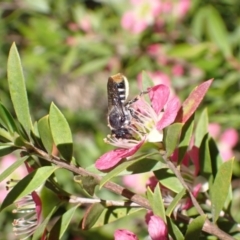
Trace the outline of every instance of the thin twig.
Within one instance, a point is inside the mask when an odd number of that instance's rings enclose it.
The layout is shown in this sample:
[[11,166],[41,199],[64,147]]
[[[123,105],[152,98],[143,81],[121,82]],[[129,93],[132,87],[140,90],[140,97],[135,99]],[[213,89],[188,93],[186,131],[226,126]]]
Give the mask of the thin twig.
[[117,206],[120,207],[132,207],[136,208],[143,207],[133,202],[127,201],[121,201],[109,200],[95,199],[85,198],[73,196],[71,196],[69,200],[69,203],[80,203],[82,205],[88,205],[96,203],[100,203],[107,207]]

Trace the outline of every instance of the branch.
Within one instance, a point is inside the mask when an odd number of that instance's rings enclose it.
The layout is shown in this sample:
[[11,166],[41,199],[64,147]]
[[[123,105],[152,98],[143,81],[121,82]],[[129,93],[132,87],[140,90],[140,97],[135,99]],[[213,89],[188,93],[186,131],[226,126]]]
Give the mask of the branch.
[[[97,182],[101,182],[101,177],[86,170],[80,167],[77,167],[55,156],[50,156],[45,152],[39,149],[34,146],[33,145],[31,150],[32,150],[40,157],[51,163],[55,164],[70,171],[79,175],[86,176],[90,176],[94,178]],[[148,200],[145,198],[128,190],[117,184],[112,182],[107,182],[103,187],[117,194],[127,198],[128,199],[140,206],[147,209],[152,210]],[[202,230],[207,233],[214,235],[220,239],[221,240],[235,240],[232,237],[224,232],[215,225],[212,223],[207,219],[204,224]],[[190,223],[193,219],[186,218],[186,217],[180,214],[179,213],[179,218],[183,220],[184,219],[188,221]],[[193,200],[194,198],[193,204],[197,202],[193,195],[192,194]],[[204,213],[198,203],[196,205],[200,207],[200,212]],[[29,153],[29,149],[22,149],[28,153]],[[185,186],[186,185],[183,179],[183,186]],[[175,167],[174,165],[174,169],[176,169]],[[172,165],[171,168],[172,170]]]
[[[79,175],[86,176],[90,176],[94,178],[99,184],[101,180],[101,177],[86,170],[80,167],[77,167],[63,160],[62,160],[58,157],[54,156],[50,156],[45,152],[39,149],[34,146],[32,146],[33,149],[36,154],[47,161],[55,164],[63,168],[70,170],[70,171]],[[150,204],[149,203],[147,199],[137,194],[130,191],[130,190],[126,189],[119,185],[113,182],[107,182],[103,187],[119,195],[121,195],[141,206],[147,209],[151,210]]]

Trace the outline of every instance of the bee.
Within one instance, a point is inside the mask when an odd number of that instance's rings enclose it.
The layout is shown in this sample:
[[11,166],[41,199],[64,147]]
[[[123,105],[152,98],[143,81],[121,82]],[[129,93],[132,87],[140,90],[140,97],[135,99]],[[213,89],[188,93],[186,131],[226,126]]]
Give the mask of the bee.
[[131,120],[135,117],[130,106],[134,102],[140,99],[137,97],[130,101],[126,101],[128,96],[129,90],[129,86],[127,78],[120,73],[119,73],[109,77],[107,85],[108,99],[108,126],[110,127],[112,135],[113,135],[117,138],[128,139],[132,139],[133,137],[129,128],[131,124]]

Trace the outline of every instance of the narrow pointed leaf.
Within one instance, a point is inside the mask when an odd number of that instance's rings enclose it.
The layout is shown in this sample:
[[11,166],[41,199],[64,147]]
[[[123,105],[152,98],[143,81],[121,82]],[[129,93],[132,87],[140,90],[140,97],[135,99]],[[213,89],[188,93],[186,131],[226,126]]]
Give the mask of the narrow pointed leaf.
[[66,160],[70,161],[72,157],[73,151],[73,145],[72,136],[70,128],[66,119],[59,109],[52,103],[50,108],[49,119],[50,127],[53,139],[56,146],[63,157]]
[[10,145],[0,144],[0,157],[6,156],[7,155],[11,153],[17,149],[15,146]]
[[184,240],[184,237],[182,233],[179,229],[176,224],[175,225],[171,218],[167,217],[167,220],[168,230],[173,240]]
[[31,119],[29,110],[27,94],[25,85],[25,81],[21,64],[21,62],[15,43],[12,44],[10,51],[8,61],[8,65],[7,69],[8,75],[8,81],[10,93],[15,112],[19,121],[26,131],[29,134],[32,127]]
[[207,21],[206,25],[208,32],[208,34],[213,42],[215,42],[224,55],[224,56],[229,58],[232,55],[230,45],[231,47],[231,45],[228,39],[229,34],[226,27],[225,22],[222,18],[217,9],[212,6],[208,6]]
[[[145,213],[146,211],[147,210],[140,208],[120,207],[116,207],[112,206],[114,207],[110,207],[102,209],[101,210],[101,206],[99,210],[97,210],[95,209],[95,207],[91,209],[91,213],[88,213],[90,214],[84,216],[84,221],[82,221],[81,229],[87,230],[91,228],[99,227],[103,226],[112,222],[130,215],[139,213],[144,211]],[[95,210],[96,210],[96,213],[95,214]],[[93,213],[93,216],[89,216],[92,215]]]
[[161,169],[153,172],[162,185],[176,193],[178,193],[182,191],[183,187],[179,180],[178,179],[169,169]]
[[194,115],[192,115],[184,125],[182,129],[181,135],[180,138],[180,142],[178,148],[178,163],[181,163],[186,152],[187,151],[190,144],[190,142],[192,138],[193,129],[194,125]]
[[6,129],[12,134],[15,132],[17,132],[17,128],[13,118],[11,114],[9,112],[4,106],[4,104],[3,106],[1,102],[0,105],[0,118],[1,122]]
[[195,134],[195,142],[194,140],[195,146],[199,148],[201,144],[203,139],[208,133],[208,124],[209,124],[208,120],[208,116],[207,109],[204,109],[202,113],[201,114],[196,127]]
[[210,190],[211,194],[212,210],[213,217],[213,221],[216,222],[218,218],[226,200],[229,192],[229,187],[230,189],[232,175],[233,165],[234,160],[230,160],[228,161],[223,163],[220,167],[218,171],[215,179],[213,185]]
[[79,206],[80,205],[77,205],[75,206],[64,213],[62,216],[57,222],[52,229],[50,233],[49,240],[54,239],[61,239],[63,235],[67,229],[76,211]]
[[48,178],[58,167],[54,166],[46,166],[48,167],[43,167],[36,170],[32,172],[24,178],[17,183],[8,194],[4,200],[1,206],[1,210],[2,210],[10,205],[15,201],[32,192],[42,185]]
[[50,127],[49,124],[49,116],[46,116],[42,118],[38,121],[38,129],[40,136],[42,142],[45,148],[50,155],[52,153],[53,145],[53,140]]
[[95,203],[90,206],[85,213],[82,221],[81,228],[85,230],[92,228],[97,221],[101,215],[105,208],[103,204],[99,203]]
[[161,193],[159,183],[155,188],[154,190],[152,202],[150,202],[150,204],[152,207],[154,215],[160,216],[164,221],[165,223],[166,221],[165,209]]
[[204,159],[204,161],[200,161],[200,171],[203,176],[207,179],[212,175],[212,169],[211,158],[209,146],[209,142],[208,135],[206,135],[203,139],[201,144],[200,147],[200,158],[198,159]]
[[179,192],[174,198],[171,202],[166,211],[166,216],[170,217],[172,213],[177,206],[179,202],[186,193],[186,190],[185,189],[181,189],[183,190]]
[[0,175],[0,182],[1,182],[5,179],[11,174],[21,165],[29,158],[26,155],[25,157],[17,159],[14,163],[3,172]]
[[6,143],[13,142],[14,138],[14,137],[10,135],[10,133],[3,128],[0,128],[0,142]]
[[179,140],[179,138],[183,124],[181,123],[175,123],[167,127],[165,136],[164,141],[165,146],[167,154],[168,157],[172,155],[178,144]]
[[37,229],[36,229],[32,238],[32,240],[37,240],[41,239],[41,237],[43,234],[46,228],[49,223],[50,220],[52,216],[59,207],[61,205],[59,204],[55,206],[54,206],[50,213],[47,216]]
[[199,216],[192,221],[188,226],[187,231],[185,236],[185,240],[189,240],[196,239],[194,240],[200,239],[201,233],[202,228],[206,219],[206,216],[202,215],[203,216]]
[[187,99],[183,102],[182,107],[179,111],[175,122],[179,122],[184,123],[189,119],[196,110],[202,101],[211,84],[213,80],[212,79],[203,83],[198,86],[192,91]]

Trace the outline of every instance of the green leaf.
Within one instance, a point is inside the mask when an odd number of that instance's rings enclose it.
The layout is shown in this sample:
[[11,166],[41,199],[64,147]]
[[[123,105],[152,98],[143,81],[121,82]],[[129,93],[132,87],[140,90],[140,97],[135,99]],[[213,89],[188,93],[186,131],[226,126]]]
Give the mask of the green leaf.
[[76,74],[86,75],[90,73],[92,73],[98,71],[107,65],[109,61],[109,57],[105,57],[105,58],[92,59],[92,60],[88,62],[81,65],[81,67],[79,67],[75,73]]
[[36,229],[32,238],[32,240],[37,240],[41,239],[41,237],[43,234],[46,228],[49,223],[50,220],[52,216],[59,207],[61,205],[59,204],[55,206],[54,206],[50,213],[48,214],[44,220],[37,229]]
[[61,238],[67,229],[72,219],[74,214],[79,206],[80,205],[77,205],[75,206],[64,213],[62,216],[57,222],[51,230],[49,238],[48,238],[49,240],[54,239],[61,239]]
[[178,204],[179,202],[186,193],[186,189],[181,189],[183,190],[179,192],[174,198],[171,202],[166,211],[166,215],[169,217],[170,217],[172,213]]
[[8,194],[4,200],[1,206],[1,210],[2,210],[10,205],[17,200],[29,194],[34,191],[44,183],[48,178],[58,167],[54,166],[46,166],[48,167],[43,167],[36,170],[32,172],[24,178],[18,182]]
[[16,161],[3,172],[0,175],[0,182],[1,182],[5,179],[11,174],[21,165],[29,158],[26,155],[25,157],[17,159]]
[[8,61],[8,81],[10,93],[15,112],[19,121],[29,135],[32,128],[32,126],[31,119],[29,110],[27,94],[25,84],[25,82],[22,69],[21,62],[15,43],[12,44],[10,51]]
[[209,125],[207,109],[204,109],[202,113],[201,114],[196,127],[195,134],[195,146],[199,148],[204,138],[208,133],[208,125]]
[[167,155],[167,157],[171,156],[176,148],[178,144],[179,140],[179,135],[180,135],[183,124],[181,123],[175,123],[166,128],[166,133],[164,139],[164,144],[166,149]]
[[191,29],[192,29],[192,33],[199,39],[202,37],[206,26],[207,16],[208,16],[208,12],[206,8],[202,7],[203,8],[199,8],[196,12],[193,17]]
[[228,34],[227,29],[224,21],[218,11],[212,6],[208,6],[208,10],[206,26],[207,26],[208,34],[213,42],[218,46],[224,55],[225,57],[229,57],[232,55],[230,45],[228,38],[229,32]]
[[178,155],[178,163],[181,163],[186,152],[187,151],[190,144],[190,142],[192,138],[193,129],[194,125],[194,114],[193,114],[184,125],[182,129],[182,130],[181,134],[180,139]]
[[3,106],[1,102],[0,105],[0,118],[1,122],[6,129],[11,133],[12,136],[14,132],[17,132],[17,128],[13,118],[11,114],[9,112],[4,106],[4,104]]
[[178,193],[182,191],[183,187],[180,182],[177,178],[171,171],[170,169],[161,169],[153,172],[162,185],[176,193]]
[[53,140],[50,127],[49,124],[49,115],[45,116],[38,121],[38,129],[40,136],[42,142],[45,148],[50,155],[52,153],[53,145]]
[[203,159],[205,161],[200,161],[200,167],[201,175],[203,175],[207,180],[212,174],[212,169],[211,158],[209,146],[209,142],[208,135],[206,135],[203,139],[201,144],[200,147],[200,154],[199,159]]
[[177,226],[178,225],[175,225],[171,218],[167,217],[167,220],[168,230],[170,234],[173,239],[174,240],[184,240],[184,236],[183,235]]
[[[123,218],[130,215],[142,212],[146,212],[146,210],[141,208],[120,207],[112,207],[104,208],[102,209],[100,205],[99,210],[97,210],[94,206],[91,210],[91,214],[92,216],[91,217],[89,212],[87,215],[85,213],[84,219],[82,222],[82,229],[86,230],[91,228],[100,227],[104,225],[108,224],[121,218]],[[95,212],[96,209],[96,214]]]
[[85,176],[77,175],[79,176],[74,176],[74,181],[80,184],[82,188],[89,196],[93,196],[94,194],[94,193],[95,188],[98,184],[97,180],[94,177],[90,176]]
[[204,52],[208,50],[209,46],[209,44],[207,43],[200,43],[192,45],[184,43],[180,43],[182,44],[177,44],[170,48],[168,52],[167,50],[167,53],[169,57],[179,58],[183,59],[182,58],[189,60],[197,59],[197,58],[201,57],[202,54],[204,54]]
[[150,204],[152,207],[154,215],[160,216],[164,221],[165,222],[166,222],[166,218],[165,211],[164,203],[162,197],[159,184],[155,187],[153,195],[152,202],[150,202]]
[[7,155],[11,153],[17,149],[15,146],[4,144],[0,144],[0,157],[6,156]]
[[85,230],[90,229],[94,226],[103,212],[105,208],[103,204],[99,203],[94,203],[96,204],[92,204],[85,212],[84,216],[82,220],[81,228]]
[[220,166],[220,167],[213,184],[210,190],[211,195],[212,209],[213,221],[216,222],[218,218],[226,200],[229,192],[229,187],[230,189],[232,175],[233,165],[234,160],[230,160],[225,162]]
[[195,240],[199,239],[201,235],[201,231],[207,216],[206,216],[202,215],[204,216],[199,216],[192,221],[191,222],[188,226],[187,231],[185,236],[185,240],[190,240],[194,239]]
[[73,144],[71,131],[67,121],[63,114],[60,111],[52,102],[50,109],[49,118],[50,127],[53,139],[56,146],[63,157],[66,160],[70,161],[72,157],[73,151]]
[[14,137],[10,135],[10,133],[3,128],[0,127],[0,141],[3,142],[7,143],[12,142]]

